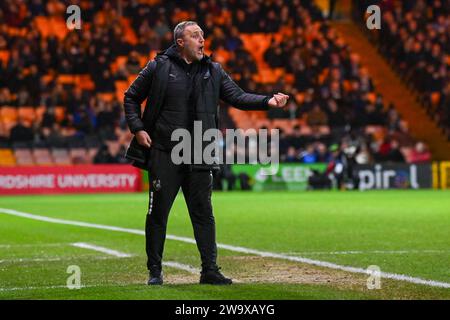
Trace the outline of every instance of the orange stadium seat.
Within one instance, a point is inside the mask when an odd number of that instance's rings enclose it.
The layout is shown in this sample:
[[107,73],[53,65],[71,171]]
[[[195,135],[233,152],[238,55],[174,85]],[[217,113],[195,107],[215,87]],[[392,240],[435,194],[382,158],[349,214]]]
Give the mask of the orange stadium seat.
[[36,115],[35,110],[33,107],[23,106],[25,107],[20,107],[18,110],[18,117],[24,120],[29,124],[31,124],[35,122],[36,120]]
[[375,103],[376,99],[376,94],[374,92],[370,92],[366,94],[368,95],[366,96],[368,101],[373,104]]
[[122,26],[124,30],[125,38],[127,42],[133,45],[136,45],[138,41],[137,38],[137,37],[132,27],[131,28],[130,20],[126,18],[122,17],[120,20]]
[[61,106],[57,106],[56,108],[55,106],[55,117],[57,122],[61,122],[65,117],[66,110],[65,107]]
[[104,101],[109,102],[113,101],[114,97],[115,94],[113,93],[98,93],[97,96],[99,99]]
[[294,74],[287,73],[284,75],[284,79],[287,84],[294,84],[295,80],[295,78]]
[[92,77],[88,74],[84,74],[82,75],[77,75],[75,79],[76,79],[75,82],[76,86],[83,90],[93,90],[95,89],[95,85],[91,78]]
[[64,19],[55,17],[51,17],[50,19],[51,33],[53,34],[61,40],[63,40],[66,36],[69,31],[67,27],[66,22]]
[[435,107],[439,104],[441,96],[440,92],[433,92],[430,97],[431,103],[432,106]]
[[115,81],[116,93],[116,97],[119,101],[123,100],[124,94],[124,93],[127,89],[129,85],[130,84],[126,81],[117,80],[119,81]]
[[36,108],[35,113],[36,120],[39,124],[42,121],[44,113],[46,112],[46,106],[40,106]]
[[8,62],[9,56],[10,54],[8,50],[0,50],[0,61],[2,61],[4,65],[5,64]]
[[293,125],[292,126],[292,121],[289,119],[274,119],[272,122],[272,128],[279,128],[284,130],[285,131],[291,129]]
[[367,126],[365,129],[365,133],[367,134],[371,134],[377,142],[378,141],[382,141],[386,135],[386,130],[384,127],[380,126]]
[[8,123],[15,122],[13,123],[17,122],[18,118],[18,113],[16,108],[12,107],[5,106],[0,108],[0,117],[5,124]]
[[3,148],[5,149],[0,149],[0,166],[14,166],[16,163],[16,161],[13,153],[11,149],[9,149]]
[[214,52],[214,60],[218,62],[225,65],[227,63],[231,56],[231,53],[224,49],[219,49],[215,51]]
[[125,57],[127,56],[119,56],[110,64],[110,68],[112,73],[116,73],[119,68],[122,65],[120,64],[119,63],[119,59],[123,60],[124,62],[121,64],[125,64],[127,58]]
[[139,56],[139,60],[141,68],[144,68],[147,64],[149,60],[148,57],[144,56]]
[[62,74],[57,77],[57,83],[64,85],[72,85],[76,83],[76,76],[71,74]]
[[305,94],[302,92],[300,92],[296,94],[295,97],[296,102],[299,104],[303,103],[303,102],[305,98]]

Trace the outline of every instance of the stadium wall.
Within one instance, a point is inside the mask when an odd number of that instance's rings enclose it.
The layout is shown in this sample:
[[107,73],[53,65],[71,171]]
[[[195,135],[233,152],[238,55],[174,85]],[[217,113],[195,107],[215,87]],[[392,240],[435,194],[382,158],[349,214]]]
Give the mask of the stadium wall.
[[[29,194],[89,193],[139,192],[149,190],[148,177],[147,173],[129,165],[75,165],[73,166],[56,166],[0,167],[0,195]],[[414,189],[450,189],[450,161],[425,164],[389,164],[359,165],[355,167],[355,176],[360,179],[359,190]],[[324,173],[327,167],[326,163],[307,164],[283,163],[279,165],[279,170],[275,175],[269,176],[262,174],[264,166],[246,164],[232,166],[232,172],[237,176],[244,174],[248,175],[253,191],[283,190],[302,191],[309,189],[308,179],[314,172],[319,175]]]
[[17,194],[41,194],[64,193],[87,193],[134,192],[142,190],[141,175],[140,170],[129,165],[76,165],[72,166],[44,166],[0,168],[0,194],[6,195]]

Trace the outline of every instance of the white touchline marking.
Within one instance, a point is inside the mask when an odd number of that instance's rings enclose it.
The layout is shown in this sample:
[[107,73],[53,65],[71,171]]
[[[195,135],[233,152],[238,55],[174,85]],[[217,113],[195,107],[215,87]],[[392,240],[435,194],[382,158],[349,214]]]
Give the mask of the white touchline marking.
[[[324,261],[317,260],[296,256],[292,256],[258,250],[242,247],[217,243],[217,247],[231,251],[260,256],[280,259],[308,264],[332,269],[345,271],[353,273],[369,274],[367,270],[362,268],[341,265]],[[54,218],[22,212],[10,209],[0,208],[0,213],[36,220],[59,224],[71,225],[92,228],[114,231],[130,233],[134,234],[145,235],[145,231],[141,230],[104,225],[68,220]],[[425,285],[435,287],[446,288],[450,288],[450,283],[432,280],[428,280],[411,276],[393,273],[381,272],[380,275],[383,278],[403,281],[412,283]],[[167,235],[166,238],[187,243],[196,244],[195,240],[191,238],[171,235]]]
[[81,248],[88,249],[100,252],[120,258],[131,257],[132,255],[114,250],[103,247],[90,244],[81,242],[76,242],[78,243],[73,243],[71,244],[72,246]]
[[[200,270],[189,265],[183,264],[176,262],[171,261],[167,261],[162,263],[163,266],[178,269],[194,274],[199,274]],[[25,290],[41,290],[52,289],[67,288],[67,286],[61,285],[55,285],[57,286],[24,287],[20,287],[0,288],[0,292],[14,291]],[[92,285],[81,285],[80,289],[85,288],[98,287],[122,286],[119,284],[102,285],[100,284],[94,284]],[[98,259],[109,259],[106,257],[95,257]],[[50,260],[40,259],[44,261],[48,261]],[[57,260],[62,260],[61,258]],[[54,261],[53,259],[50,261]]]
[[42,247],[60,247],[65,246],[70,244],[68,243],[38,243],[34,244],[0,244],[0,249],[8,249],[20,247],[21,248],[26,248],[31,247],[29,248]]
[[[67,287],[67,285],[57,285],[53,286],[48,286],[28,287],[14,287],[0,288],[0,292],[16,291],[25,290],[37,290],[56,289],[65,288],[69,290]],[[88,286],[82,285],[81,284],[80,289],[88,287],[97,287],[97,285],[90,285]]]
[[450,250],[369,250],[365,251],[357,250],[350,251],[310,251],[294,252],[296,251],[282,253],[282,254],[291,255],[341,255],[362,254],[413,254],[434,253],[432,254],[441,253],[450,253]]
[[91,260],[107,260],[114,259],[116,258],[108,257],[90,256],[84,255],[86,256],[79,256],[67,257],[61,258],[63,257],[47,258],[22,258],[4,259],[0,260],[0,264],[12,263],[41,262],[48,262],[65,261],[69,261],[79,259],[85,259],[87,258]]

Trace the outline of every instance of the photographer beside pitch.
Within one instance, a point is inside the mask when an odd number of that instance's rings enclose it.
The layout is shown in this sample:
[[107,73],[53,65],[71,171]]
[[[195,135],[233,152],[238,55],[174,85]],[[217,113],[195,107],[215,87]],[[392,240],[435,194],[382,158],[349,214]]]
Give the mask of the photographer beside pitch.
[[[160,54],[143,69],[125,93],[124,104],[126,119],[130,130],[135,136],[127,152],[127,157],[134,160],[134,165],[148,170],[150,185],[148,213],[146,219],[146,241],[147,265],[149,272],[148,285],[159,285],[163,283],[162,260],[168,215],[175,198],[181,186],[186,201],[202,263],[202,269],[200,279],[200,284],[231,284],[232,280],[223,276],[216,263],[217,255],[215,224],[211,202],[212,182],[212,170],[218,169],[218,165],[202,164],[198,165],[186,164],[175,165],[171,158],[171,150],[177,142],[171,141],[172,131],[182,128],[192,132],[194,121],[201,121],[203,130],[218,128],[218,109],[219,99],[242,110],[266,110],[270,107],[284,107],[289,96],[281,93],[276,94],[272,97],[246,93],[235,84],[219,63],[213,62],[204,52],[204,33],[195,21],[183,21],[174,28],[174,45]],[[145,109],[141,117],[141,103],[147,98]]]

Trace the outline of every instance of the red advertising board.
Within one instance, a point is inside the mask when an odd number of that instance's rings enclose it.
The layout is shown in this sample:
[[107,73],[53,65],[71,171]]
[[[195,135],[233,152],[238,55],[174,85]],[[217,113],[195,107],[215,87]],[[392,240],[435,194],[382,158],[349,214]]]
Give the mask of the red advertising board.
[[113,192],[132,192],[141,190],[141,175],[140,170],[129,165],[77,165],[75,166],[63,166],[41,167],[37,166],[31,167],[0,167],[0,195],[13,194],[32,194],[55,193],[90,193]]

